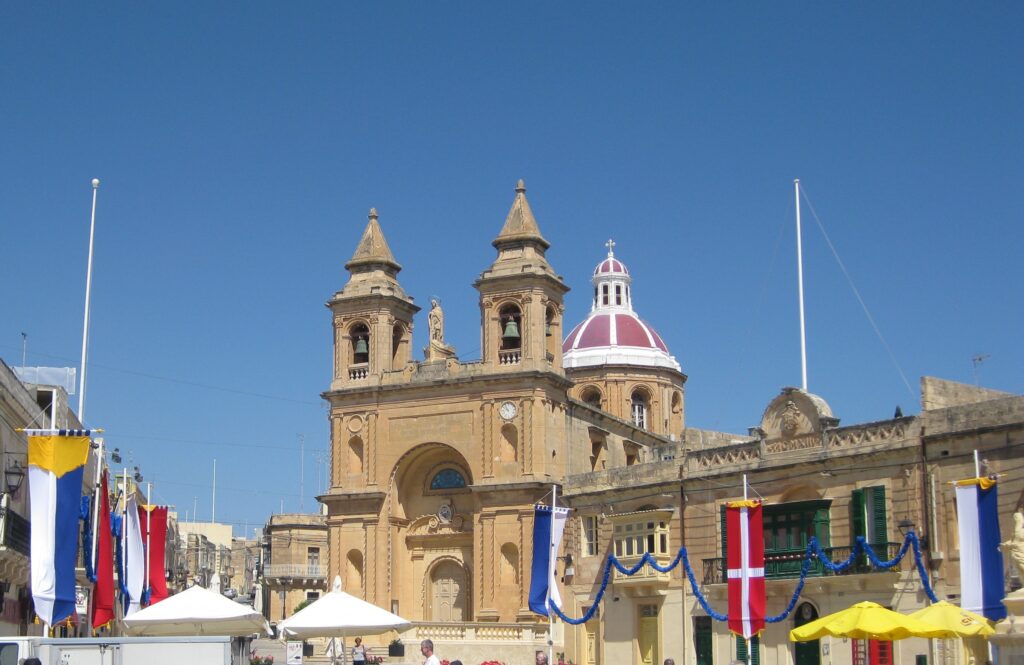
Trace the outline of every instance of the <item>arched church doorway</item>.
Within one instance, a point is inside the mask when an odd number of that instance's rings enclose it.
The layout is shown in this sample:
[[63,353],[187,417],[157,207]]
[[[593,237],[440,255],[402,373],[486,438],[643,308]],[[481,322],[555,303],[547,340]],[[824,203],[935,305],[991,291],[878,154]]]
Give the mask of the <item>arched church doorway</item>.
[[[795,665],[820,665],[820,640],[805,642],[796,642],[795,649],[794,659]],[[799,627],[818,618],[818,613],[815,607],[811,604],[805,602],[797,607],[794,617],[794,628]]]
[[432,568],[428,581],[429,587],[427,591],[428,605],[426,613],[430,621],[445,622],[456,622],[467,621],[469,617],[468,605],[469,589],[468,579],[464,567],[456,561],[446,560],[440,562]]

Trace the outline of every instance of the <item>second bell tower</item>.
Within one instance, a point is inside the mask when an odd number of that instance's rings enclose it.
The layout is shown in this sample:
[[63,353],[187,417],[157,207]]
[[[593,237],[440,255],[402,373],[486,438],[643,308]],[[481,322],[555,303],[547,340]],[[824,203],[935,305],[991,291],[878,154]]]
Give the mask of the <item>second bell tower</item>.
[[499,235],[492,243],[499,253],[495,262],[483,272],[474,284],[480,294],[482,362],[494,369],[554,371],[562,375],[561,343],[564,295],[569,289],[548,263],[545,253],[550,245],[542,235],[526,197],[525,183],[521,180],[516,184],[514,201]]

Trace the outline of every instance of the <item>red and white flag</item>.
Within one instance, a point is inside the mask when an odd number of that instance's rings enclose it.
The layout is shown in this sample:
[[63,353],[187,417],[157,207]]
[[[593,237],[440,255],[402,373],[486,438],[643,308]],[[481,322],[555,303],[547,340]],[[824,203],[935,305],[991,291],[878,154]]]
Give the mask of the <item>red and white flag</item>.
[[746,500],[726,503],[728,607],[728,628],[735,634],[748,639],[760,633],[765,627],[766,590],[765,581],[762,506],[759,501]]

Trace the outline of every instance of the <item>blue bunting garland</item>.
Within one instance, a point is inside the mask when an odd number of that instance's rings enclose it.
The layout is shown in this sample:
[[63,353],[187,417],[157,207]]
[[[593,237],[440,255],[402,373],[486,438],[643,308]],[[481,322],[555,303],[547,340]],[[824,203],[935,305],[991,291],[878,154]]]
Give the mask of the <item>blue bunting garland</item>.
[[[880,560],[862,535],[857,537],[849,557],[840,563],[832,562],[814,536],[809,539],[805,552],[797,585],[785,609],[779,614],[765,618],[767,623],[778,623],[787,619],[795,608],[804,588],[810,569],[812,558],[817,558],[827,570],[840,574],[853,565],[861,554],[865,554],[875,568],[890,569],[901,563],[909,548],[913,553],[916,567],[921,579],[924,590],[931,602],[938,602],[922,559],[919,540],[915,532],[910,530],[894,559],[886,561]],[[666,566],[660,566],[650,553],[645,553],[635,565],[628,567],[622,564],[614,554],[610,554],[604,566],[602,580],[592,605],[582,617],[575,619],[569,617],[554,603],[549,601],[549,607],[561,620],[571,625],[578,625],[586,622],[593,617],[607,590],[613,568],[630,577],[647,565],[662,573],[668,573],[681,563],[697,601],[708,616],[718,621],[727,621],[727,615],[715,612],[700,589],[689,561],[686,548],[681,547],[672,562]]]

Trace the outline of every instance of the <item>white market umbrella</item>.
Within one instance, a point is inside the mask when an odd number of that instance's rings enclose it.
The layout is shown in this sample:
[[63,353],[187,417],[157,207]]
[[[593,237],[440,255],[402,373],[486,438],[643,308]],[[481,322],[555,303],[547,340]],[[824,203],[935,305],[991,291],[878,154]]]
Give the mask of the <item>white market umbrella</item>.
[[392,630],[401,631],[411,627],[411,623],[405,619],[384,609],[348,594],[341,590],[341,579],[337,575],[334,580],[333,590],[316,600],[300,611],[278,624],[278,628],[282,639],[292,638],[301,640],[318,637],[343,638],[353,636],[381,634]]
[[197,585],[126,617],[124,623],[128,634],[134,636],[190,636],[194,635],[247,636],[255,633],[270,634],[269,626],[265,618],[248,605],[239,603]]

